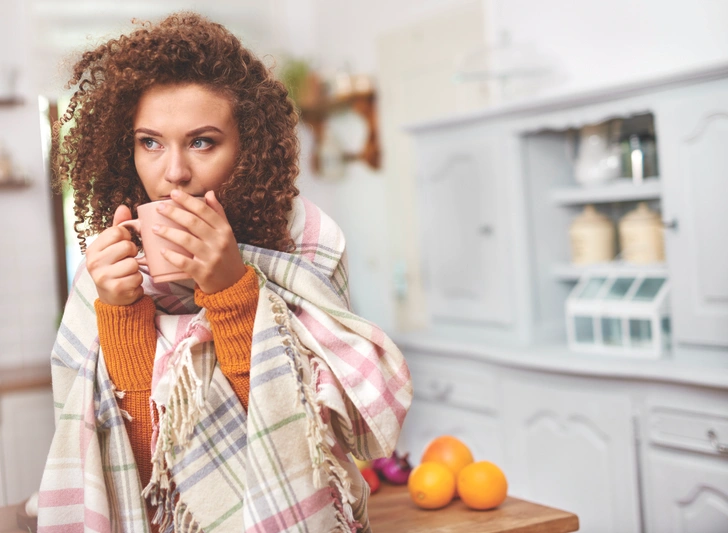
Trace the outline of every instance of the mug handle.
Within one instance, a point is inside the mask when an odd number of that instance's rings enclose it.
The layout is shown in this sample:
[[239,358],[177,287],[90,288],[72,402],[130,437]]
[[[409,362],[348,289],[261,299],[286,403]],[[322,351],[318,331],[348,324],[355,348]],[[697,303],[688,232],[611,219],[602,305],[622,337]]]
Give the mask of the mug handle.
[[[139,235],[141,235],[141,223],[139,219],[133,219],[121,222],[116,226],[123,227],[133,230],[135,232]],[[147,261],[145,256],[135,258],[139,265],[144,266],[148,266]]]

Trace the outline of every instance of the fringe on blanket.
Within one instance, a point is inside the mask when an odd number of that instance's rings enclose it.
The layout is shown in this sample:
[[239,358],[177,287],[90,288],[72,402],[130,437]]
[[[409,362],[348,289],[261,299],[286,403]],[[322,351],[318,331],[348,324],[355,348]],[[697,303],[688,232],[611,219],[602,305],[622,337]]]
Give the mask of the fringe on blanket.
[[[160,524],[160,531],[167,533],[179,532],[192,533],[199,530],[185,505],[181,501],[174,502],[180,495],[170,492],[171,485],[168,468],[169,460],[175,446],[185,446],[189,440],[198,421],[204,405],[202,380],[198,377],[194,369],[190,347],[191,340],[187,337],[175,349],[175,357],[171,364],[171,387],[166,406],[157,404],[150,397],[150,407],[153,424],[152,440],[155,445],[151,460],[152,464],[152,474],[149,482],[142,492],[142,496],[157,508],[151,523]],[[196,325],[194,320],[190,328]]]
[[[356,501],[351,491],[351,480],[347,472],[338,462],[331,449],[336,443],[327,431],[328,427],[321,416],[322,406],[314,390],[318,378],[319,370],[312,353],[300,341],[291,327],[288,306],[278,295],[270,294],[269,299],[271,303],[275,321],[291,366],[298,383],[299,395],[294,401],[299,401],[307,414],[307,431],[306,435],[314,474],[314,487],[321,488],[328,485],[337,491],[339,497],[334,499],[335,516],[338,523],[338,532],[354,533],[363,526],[354,518],[352,504]],[[309,357],[311,369],[311,379],[305,380],[300,356]]]

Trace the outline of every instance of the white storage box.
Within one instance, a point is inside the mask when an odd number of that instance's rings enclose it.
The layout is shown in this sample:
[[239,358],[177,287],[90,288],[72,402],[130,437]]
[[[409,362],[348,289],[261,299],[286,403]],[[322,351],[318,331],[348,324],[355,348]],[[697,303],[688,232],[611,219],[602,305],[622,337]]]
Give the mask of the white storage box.
[[669,282],[663,269],[613,267],[601,267],[584,273],[566,300],[567,333],[569,346],[573,351],[654,358],[658,358],[669,349],[671,342],[669,308]]

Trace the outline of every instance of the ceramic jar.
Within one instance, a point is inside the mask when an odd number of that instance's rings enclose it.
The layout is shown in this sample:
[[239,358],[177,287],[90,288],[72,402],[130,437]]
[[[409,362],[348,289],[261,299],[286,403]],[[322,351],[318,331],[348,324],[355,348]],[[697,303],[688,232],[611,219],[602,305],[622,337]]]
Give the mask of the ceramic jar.
[[621,173],[621,149],[618,143],[610,143],[610,131],[609,124],[605,124],[585,126],[580,131],[579,154],[574,167],[575,179],[580,185],[587,186],[599,185],[619,177]]
[[572,255],[572,263],[581,265],[608,262],[612,261],[615,256],[615,227],[611,219],[597,211],[593,205],[587,205],[581,214],[574,219],[569,230]]
[[622,258],[626,262],[643,264],[661,262],[665,260],[664,251],[664,231],[660,216],[657,212],[650,209],[646,202],[640,202],[636,208],[623,216],[619,223],[619,239]]

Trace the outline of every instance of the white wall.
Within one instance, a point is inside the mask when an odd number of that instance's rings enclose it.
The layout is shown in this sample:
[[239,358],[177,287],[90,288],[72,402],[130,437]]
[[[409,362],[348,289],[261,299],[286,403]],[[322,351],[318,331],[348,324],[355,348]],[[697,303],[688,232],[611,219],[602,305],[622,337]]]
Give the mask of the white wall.
[[678,0],[589,0],[585,1],[553,0],[546,2],[535,0],[495,0],[495,24],[498,29],[507,31],[514,42],[531,42],[539,49],[555,59],[561,75],[563,85],[560,90],[565,91],[631,81],[635,79],[677,72],[699,66],[728,60],[728,2],[721,0],[694,0],[689,2]]
[[[529,45],[552,67],[553,73],[543,93],[568,93],[692,69],[707,64],[728,61],[728,3],[723,0],[696,0],[688,3],[675,0],[585,0],[578,2],[563,0],[483,0],[484,44],[490,44],[505,33],[515,45]],[[418,286],[410,287],[409,301],[395,303],[393,257],[401,250],[413,249],[408,244],[418,237],[412,232],[403,235],[390,229],[403,212],[395,210],[411,202],[397,194],[411,194],[413,177],[409,175],[386,175],[358,168],[352,170],[336,185],[317,185],[312,191],[314,199],[330,210],[343,213],[338,219],[350,228],[348,242],[359,244],[358,254],[351,254],[352,271],[365,273],[364,285],[359,285],[362,276],[352,278],[352,294],[367,294],[369,298],[359,298],[359,312],[388,328],[417,326],[418,320],[411,324],[400,312],[411,313],[420,306]],[[377,40],[384,33],[426,17],[431,17],[462,4],[464,0],[426,0],[372,1],[306,0],[314,10],[314,31],[306,32],[299,48],[294,41],[289,44],[291,51],[300,50],[302,56],[312,57],[324,73],[343,68],[353,73],[378,73]],[[369,218],[363,234],[354,224],[347,224],[346,215],[359,212],[349,209],[360,204],[388,207],[388,211]],[[409,273],[419,265],[419,258],[410,253],[404,260]],[[405,184],[398,187],[387,186],[393,179]],[[350,195],[347,183],[358,192],[356,196]],[[412,274],[410,279],[417,282],[419,276]],[[307,193],[306,181],[302,179],[303,189]]]
[[[30,188],[18,190],[0,190],[0,328],[0,367],[24,365],[48,361],[55,336],[58,305],[56,277],[51,235],[50,200],[47,176],[42,159],[39,115],[36,84],[37,80],[33,70],[23,69],[19,81],[19,95],[26,103],[17,107],[0,107],[0,142],[9,150],[15,164],[34,181]],[[28,52],[31,36],[23,3],[9,0],[0,0],[0,65],[23,67],[29,64]]]
[[[35,94],[61,92],[64,81],[56,62],[67,53],[58,42],[65,34],[73,36],[76,48],[98,26],[108,32],[109,16],[128,25],[128,19],[148,12],[201,6],[191,0],[161,0],[157,3],[73,0],[58,2],[47,0],[0,0],[0,63],[10,61],[23,67],[20,86],[27,104],[19,109],[0,109],[0,140],[10,147],[17,160],[36,181],[31,189],[0,193],[0,219],[5,229],[0,238],[0,289],[4,297],[0,306],[0,366],[36,360],[46,360],[52,341],[57,304],[51,250],[49,194],[45,188]],[[493,35],[506,30],[515,43],[530,43],[553,60],[561,77],[557,90],[568,91],[633,80],[640,77],[677,71],[708,63],[728,60],[728,2],[721,0],[695,0],[689,3],[672,0],[585,0],[581,2],[522,0],[482,0],[486,7],[483,23]],[[312,58],[318,66],[327,71],[348,67],[352,72],[377,73],[377,37],[385,32],[461,4],[465,0],[276,0],[269,2],[220,0],[215,5],[222,22],[235,25],[247,43],[260,52],[280,52]],[[320,182],[304,165],[299,186],[338,221],[349,237],[353,300],[359,312],[390,330],[395,325],[392,251],[414,236],[405,235],[392,242],[390,213],[400,200],[392,197],[392,180],[409,180],[411,176],[393,176],[373,171],[362,165],[352,165],[343,180],[334,184]],[[78,21],[85,9],[96,13]]]

